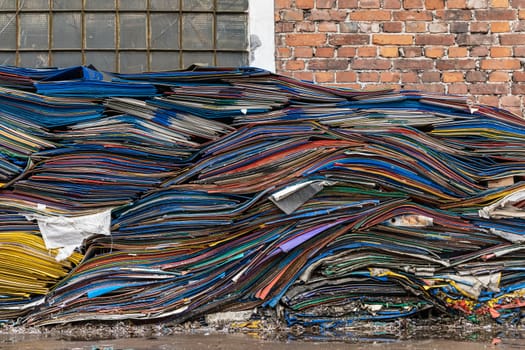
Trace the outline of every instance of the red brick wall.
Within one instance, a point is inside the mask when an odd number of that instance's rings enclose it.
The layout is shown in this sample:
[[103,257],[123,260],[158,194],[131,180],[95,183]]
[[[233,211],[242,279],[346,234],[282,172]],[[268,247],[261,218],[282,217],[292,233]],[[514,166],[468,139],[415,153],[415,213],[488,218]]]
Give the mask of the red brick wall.
[[279,0],[275,0],[276,38],[276,67],[278,73],[327,85],[339,85],[357,88],[393,87],[472,96],[475,101],[502,107],[523,115],[525,99],[525,73],[523,69],[525,61],[525,0]]

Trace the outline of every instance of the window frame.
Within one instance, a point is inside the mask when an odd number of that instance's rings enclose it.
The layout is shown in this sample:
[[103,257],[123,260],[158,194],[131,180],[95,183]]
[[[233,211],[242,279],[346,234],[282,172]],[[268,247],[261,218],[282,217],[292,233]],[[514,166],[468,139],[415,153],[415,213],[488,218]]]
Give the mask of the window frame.
[[[238,55],[240,60],[244,51],[247,64],[270,70],[275,72],[275,57],[273,1],[248,0],[247,9],[243,10],[239,8],[215,10],[200,11],[184,10],[179,7],[168,10],[152,10],[150,0],[143,1],[142,8],[119,8],[120,1],[115,1],[109,7],[100,9],[88,8],[83,0],[78,0],[76,5],[52,8],[53,0],[37,1],[38,6],[30,5],[20,9],[24,4],[24,0],[11,0],[0,12],[4,16],[3,29],[13,30],[13,23],[16,36],[15,41],[0,48],[0,54],[8,64],[44,66],[63,65],[72,57],[77,56],[77,64],[91,64],[96,57],[102,60],[102,66],[112,67],[114,71],[122,71],[122,62],[126,59],[136,61],[126,67],[138,67],[142,70],[158,69],[162,64],[155,63],[154,55],[161,58],[159,62],[172,55],[177,63],[171,69],[188,66],[192,60],[182,61],[193,52],[199,57],[204,57],[208,54],[213,55],[206,60],[220,66],[219,58],[229,60],[227,54]],[[182,30],[183,15],[202,13],[213,15],[212,44],[195,50],[181,46],[180,42],[172,47],[160,48],[153,44],[151,36],[154,29],[151,19],[158,14],[171,14],[176,17]],[[218,47],[220,33],[217,24],[219,18],[238,15],[242,17],[245,13],[247,22],[244,30],[247,36],[244,45],[235,46],[235,42],[228,47]],[[87,20],[88,16],[101,16],[105,14],[113,18],[113,25],[108,33],[114,30],[113,45],[96,47],[88,42],[89,30]],[[145,45],[135,47],[123,47],[121,26],[126,25],[121,21],[134,15],[144,17],[144,26],[138,26],[138,34],[145,34]],[[60,18],[62,25],[67,22],[69,14],[69,21],[75,22],[79,29],[70,36],[68,44],[56,45],[54,39],[59,32],[52,24]],[[21,23],[21,18],[29,19],[33,16],[46,16],[43,26],[47,27],[45,34],[39,34],[41,38],[33,37],[39,33],[32,33],[28,28],[25,37],[21,32],[24,28]],[[41,47],[22,45],[23,38],[34,40],[41,39]],[[242,34],[243,28],[238,26],[237,32]],[[45,3],[50,4],[46,9]]]

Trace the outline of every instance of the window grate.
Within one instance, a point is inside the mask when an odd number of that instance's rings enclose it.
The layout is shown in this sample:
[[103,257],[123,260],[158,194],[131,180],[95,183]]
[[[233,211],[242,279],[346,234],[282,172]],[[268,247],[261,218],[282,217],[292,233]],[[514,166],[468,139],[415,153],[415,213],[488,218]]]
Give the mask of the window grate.
[[92,64],[102,70],[121,72],[132,72],[183,68],[195,63],[223,66],[234,66],[247,65],[249,57],[248,42],[248,0],[0,0],[0,64],[40,67],[49,66],[65,66],[79,64]]

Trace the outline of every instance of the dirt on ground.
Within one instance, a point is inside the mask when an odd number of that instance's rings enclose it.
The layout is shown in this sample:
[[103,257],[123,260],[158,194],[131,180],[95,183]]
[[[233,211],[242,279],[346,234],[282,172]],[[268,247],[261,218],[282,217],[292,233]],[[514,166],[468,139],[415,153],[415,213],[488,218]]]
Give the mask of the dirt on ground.
[[151,324],[139,324],[129,321],[69,324],[41,327],[25,327],[5,325],[0,328],[0,349],[87,349],[91,350],[142,349],[235,349],[298,349],[302,350],[328,348],[332,350],[341,349],[393,350],[400,349],[445,349],[464,350],[490,348],[510,349],[525,348],[525,328],[519,325],[511,326],[505,325],[472,323],[463,319],[454,319],[441,317],[417,320],[404,319],[393,322],[356,322],[349,326],[335,329],[327,329],[320,327],[305,327],[297,326],[289,327],[271,318],[234,321],[225,316],[180,324],[171,324],[167,322]]

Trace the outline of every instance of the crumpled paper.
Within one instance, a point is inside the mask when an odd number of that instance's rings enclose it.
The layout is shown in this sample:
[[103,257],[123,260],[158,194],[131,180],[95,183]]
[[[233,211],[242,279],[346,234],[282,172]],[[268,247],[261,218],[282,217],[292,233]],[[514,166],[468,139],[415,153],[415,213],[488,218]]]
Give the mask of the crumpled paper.
[[80,247],[86,238],[96,235],[110,235],[111,213],[111,209],[101,212],[82,216],[70,217],[51,215],[27,214],[24,216],[29,220],[36,220],[46,247],[49,249],[58,249],[58,253],[55,258],[58,262],[66,259],[73,253],[75,249]]
[[515,218],[525,218],[525,210],[522,208],[515,207],[514,204],[525,200],[525,190],[521,190],[510,194],[506,196],[500,200],[494,203],[479,210],[478,213],[480,217],[488,219]]

